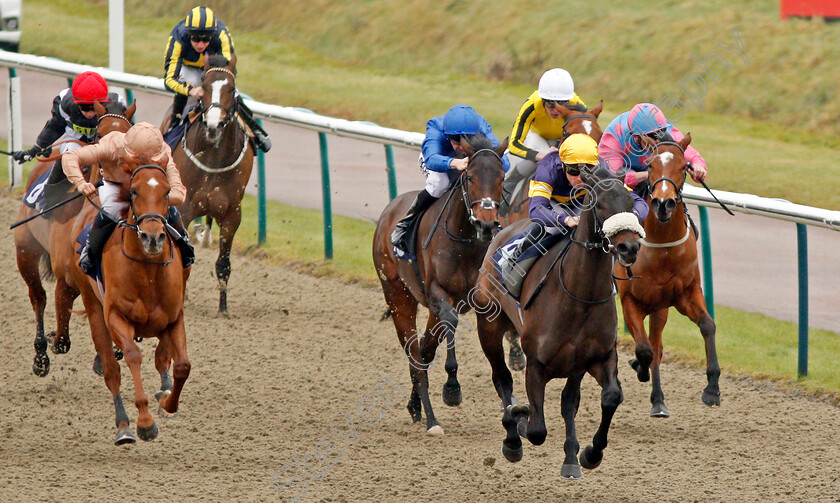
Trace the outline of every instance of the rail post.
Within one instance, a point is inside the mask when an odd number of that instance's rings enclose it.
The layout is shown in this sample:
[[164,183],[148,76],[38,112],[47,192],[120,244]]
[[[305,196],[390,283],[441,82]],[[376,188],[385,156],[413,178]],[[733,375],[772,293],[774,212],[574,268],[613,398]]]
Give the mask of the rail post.
[[388,179],[389,197],[392,201],[398,194],[393,147],[390,145],[385,145],[386,163],[386,170]]
[[[263,151],[257,150],[257,166],[258,188],[258,245],[264,245],[267,240],[267,213],[266,190],[266,186],[265,155]],[[263,124],[261,119],[256,119],[257,124],[262,128]]]
[[325,133],[319,132],[319,138],[321,162],[322,191],[323,205],[324,248],[324,254],[326,259],[331,260],[333,256],[332,215],[331,206],[331,196],[329,166],[327,138]]
[[807,249],[807,226],[797,222],[798,273],[799,287],[799,303],[798,360],[798,376],[801,378],[807,376],[808,372],[808,356],[809,316],[808,293],[808,272]]
[[710,231],[710,226],[707,207],[702,206],[698,206],[700,218],[701,243],[703,270],[703,287],[707,310],[712,319],[715,319],[714,306],[714,290],[713,285],[712,262]]
[[[9,152],[22,149],[22,120],[20,86],[20,80],[15,68],[9,68],[8,121],[9,126],[8,147]],[[15,188],[23,185],[23,172],[22,167],[10,155],[8,158],[8,167],[10,187]]]

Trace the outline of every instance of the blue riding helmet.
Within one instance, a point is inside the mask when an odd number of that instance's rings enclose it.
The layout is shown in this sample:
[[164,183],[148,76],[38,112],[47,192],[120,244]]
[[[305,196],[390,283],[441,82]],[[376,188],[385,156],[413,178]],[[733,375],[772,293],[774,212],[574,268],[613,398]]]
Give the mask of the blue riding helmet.
[[645,135],[662,130],[670,131],[672,126],[663,113],[656,105],[649,103],[641,103],[634,106],[628,114],[628,124],[633,134]]
[[454,106],[447,111],[443,120],[443,133],[448,136],[467,135],[476,135],[479,131],[480,125],[479,116],[475,110],[469,106],[459,104]]

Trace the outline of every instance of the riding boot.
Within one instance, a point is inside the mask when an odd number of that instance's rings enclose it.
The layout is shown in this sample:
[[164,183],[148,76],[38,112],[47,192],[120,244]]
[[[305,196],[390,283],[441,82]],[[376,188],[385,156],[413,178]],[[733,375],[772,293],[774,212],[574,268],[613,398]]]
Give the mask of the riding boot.
[[253,112],[246,106],[241,96],[242,95],[237,95],[237,103],[239,115],[252,131],[253,135],[254,148],[260,150],[266,153],[271,149],[271,142],[266,131],[259,125],[253,116]]
[[181,253],[183,267],[186,268],[192,265],[195,259],[194,247],[190,244],[189,239],[188,232],[185,227],[179,211],[175,206],[170,206],[167,215],[167,222],[170,227],[179,234],[172,236]]
[[173,100],[172,110],[170,122],[169,127],[170,130],[178,126],[182,121],[184,110],[187,104],[189,97],[188,95],[176,94]]
[[527,233],[517,244],[515,248],[511,251],[509,256],[505,257],[504,262],[500,261],[500,265],[503,278],[507,278],[513,269],[520,257],[532,246],[546,236],[545,227],[541,224],[535,224],[528,229]]
[[99,263],[101,259],[101,255],[105,244],[116,227],[116,222],[104,215],[100,212],[96,217],[87,239],[87,244],[82,250],[79,262],[80,268],[89,276],[94,277],[95,269],[94,264]]
[[408,230],[416,218],[432,205],[438,198],[432,196],[424,189],[419,193],[406,214],[397,224],[391,235],[391,242],[394,246],[394,253],[398,258],[409,255],[406,248],[405,238]]
[[68,197],[68,191],[73,188],[63,171],[60,157],[55,163],[50,172],[47,183],[44,189],[44,200],[45,208],[48,208],[64,200]]

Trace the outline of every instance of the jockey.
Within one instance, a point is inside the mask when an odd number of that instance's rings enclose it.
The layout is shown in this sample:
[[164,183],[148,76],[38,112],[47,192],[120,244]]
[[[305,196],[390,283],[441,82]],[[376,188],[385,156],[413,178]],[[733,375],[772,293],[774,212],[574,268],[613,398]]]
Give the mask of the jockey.
[[[663,113],[656,105],[649,103],[641,103],[636,105],[629,111],[621,114],[612,121],[604,132],[599,145],[599,153],[614,173],[622,169],[626,169],[625,184],[644,198],[648,185],[648,170],[651,153],[643,149],[635,137],[644,135],[656,140],[681,141],[685,136],[668,121]],[[689,145],[685,150],[685,158],[688,165],[688,172],[695,181],[704,181],[707,173],[706,162],[696,149]]]
[[129,205],[126,199],[131,173],[142,165],[155,165],[165,169],[170,188],[170,205],[166,221],[182,235],[173,237],[181,252],[184,267],[191,265],[194,259],[194,252],[176,206],[184,203],[186,192],[168,146],[164,141],[159,129],[150,123],[142,122],[131,127],[126,133],[113,132],[100,139],[99,143],[74,150],[65,155],[63,170],[76,189],[87,197],[92,197],[97,191],[96,185],[84,181],[80,167],[99,163],[102,170],[103,185],[98,188],[101,210],[95,219],[78,264],[86,274],[92,275],[94,262],[98,261],[105,244]]
[[564,120],[556,105],[586,113],[586,106],[574,91],[574,82],[568,71],[560,68],[555,68],[545,72],[540,79],[538,89],[532,93],[523,105],[514,123],[511,135],[508,157],[512,168],[507,172],[503,186],[508,202],[512,201],[519,189],[534,172],[539,161],[548,153],[557,150],[558,144],[562,141]]
[[[562,143],[558,151],[550,151],[542,158],[530,183],[529,195],[530,199],[529,208],[530,221],[536,224],[529,229],[527,234],[507,260],[506,269],[512,267],[518,257],[528,248],[547,234],[567,234],[578,225],[587,190],[581,176],[581,170],[594,171],[600,163],[597,144],[590,136],[578,133],[570,136]],[[642,223],[649,212],[648,204],[640,197],[631,191],[634,201],[633,212]]]
[[[173,29],[168,40],[165,56],[165,70],[164,83],[166,88],[175,93],[170,122],[170,129],[179,125],[186,110],[189,98],[193,103],[203,97],[203,89],[201,83],[205,72],[204,68],[205,56],[221,53],[229,62],[234,56],[234,45],[233,40],[225,25],[218,19],[209,7],[199,6],[192,9],[184,20],[180,21]],[[256,147],[264,152],[268,152],[272,146],[266,133],[253,117],[253,113],[244,103],[237,91],[236,96],[239,114],[252,130]]]
[[[404,218],[399,221],[391,236],[395,254],[399,258],[407,256],[404,239],[407,231],[413,221],[447,191],[460,173],[466,169],[469,161],[460,144],[461,138],[480,134],[488,138],[494,146],[499,146],[500,142],[493,133],[491,125],[471,107],[464,105],[455,105],[448,110],[445,115],[430,119],[426,126],[426,135],[422,145],[422,151],[418,160],[420,169],[426,178],[426,188],[420,191]],[[507,172],[510,165],[507,159],[503,157],[503,169]]]
[[[42,153],[48,151],[55,141],[62,137],[69,140],[77,140],[86,144],[94,143],[97,135],[97,120],[93,105],[96,100],[103,105],[111,100],[118,100],[125,105],[125,100],[116,93],[109,93],[107,83],[101,75],[92,71],[87,71],[75,76],[71,87],[63,90],[54,98],[51,116],[38,136],[34,146],[27,150],[14,151],[11,156],[17,161],[23,163]],[[76,142],[67,142],[59,145],[59,151],[63,154],[82,146]]]

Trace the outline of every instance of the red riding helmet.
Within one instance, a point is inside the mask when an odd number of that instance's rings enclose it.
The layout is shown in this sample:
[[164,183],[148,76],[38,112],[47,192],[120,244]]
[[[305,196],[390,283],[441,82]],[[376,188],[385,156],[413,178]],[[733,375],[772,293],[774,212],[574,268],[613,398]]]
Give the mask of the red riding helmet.
[[91,71],[87,71],[80,74],[74,79],[71,89],[74,102],[81,104],[92,104],[96,101],[103,103],[107,103],[109,98],[108,86],[104,78],[96,72]]

